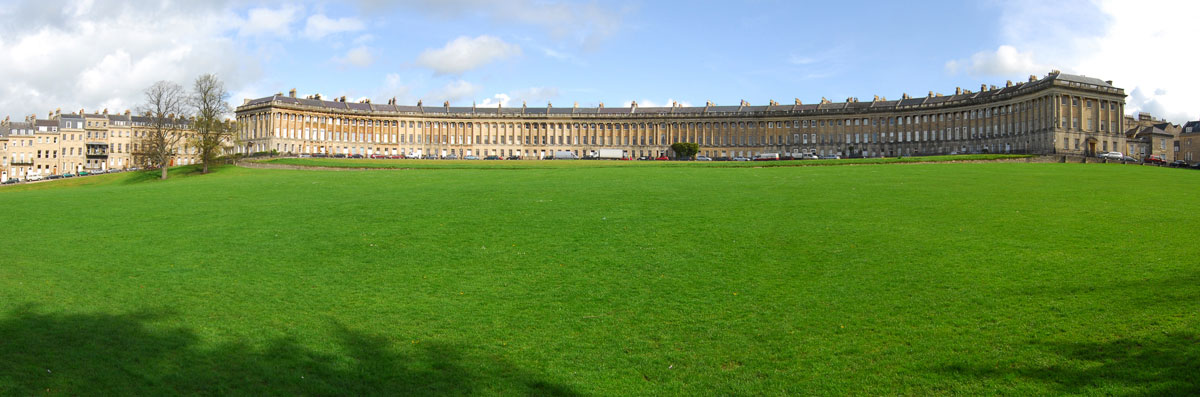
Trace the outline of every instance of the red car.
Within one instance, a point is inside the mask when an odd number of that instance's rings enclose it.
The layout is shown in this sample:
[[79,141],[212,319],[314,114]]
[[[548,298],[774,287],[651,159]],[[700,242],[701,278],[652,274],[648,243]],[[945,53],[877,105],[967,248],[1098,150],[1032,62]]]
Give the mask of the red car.
[[1149,155],[1144,161],[1144,163],[1149,164],[1165,165],[1167,164],[1164,158],[1160,155]]
[[670,159],[666,156],[660,156],[656,158],[655,159],[655,160],[660,161],[667,161]]

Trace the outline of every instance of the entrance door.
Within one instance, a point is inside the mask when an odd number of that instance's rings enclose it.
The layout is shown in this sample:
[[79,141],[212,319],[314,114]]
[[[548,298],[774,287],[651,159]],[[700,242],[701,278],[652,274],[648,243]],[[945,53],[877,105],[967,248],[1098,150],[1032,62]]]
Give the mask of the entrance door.
[[1088,148],[1087,156],[1094,156],[1096,152],[1096,142],[1094,141],[1089,141],[1088,144],[1087,148]]

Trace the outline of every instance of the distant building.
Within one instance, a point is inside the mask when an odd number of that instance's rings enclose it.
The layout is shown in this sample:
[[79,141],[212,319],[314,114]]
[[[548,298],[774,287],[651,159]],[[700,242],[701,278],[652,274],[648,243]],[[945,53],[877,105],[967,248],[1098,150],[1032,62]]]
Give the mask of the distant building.
[[[39,119],[34,115],[28,116],[22,121],[12,121],[6,117],[0,124],[0,181],[15,178],[23,180],[33,175],[44,176],[85,171],[91,172],[128,169],[139,165],[136,154],[139,146],[138,139],[145,136],[149,121],[148,117],[134,116],[127,110],[122,114],[109,114],[107,109],[95,114],[87,114],[81,109],[78,113],[64,114],[59,111],[49,113],[47,119]],[[184,165],[198,163],[197,150],[191,143],[191,131],[185,128],[182,132],[184,136],[177,149],[176,157],[171,161],[171,165]]]
[[1139,159],[1144,159],[1150,155],[1160,155],[1168,162],[1174,161],[1176,154],[1176,141],[1181,129],[1179,125],[1173,124],[1162,119],[1155,119],[1148,113],[1143,112],[1138,114],[1137,120],[1126,115],[1126,129],[1127,155]]
[[930,93],[925,97],[902,96],[897,101],[879,97],[867,102],[849,98],[844,102],[778,104],[722,106],[710,103],[702,107],[639,107],[635,102],[627,107],[501,107],[476,107],[400,105],[394,99],[383,104],[322,99],[320,95],[297,97],[295,91],[246,101],[236,111],[241,128],[234,137],[238,153],[277,151],[282,154],[485,156],[540,158],[567,150],[583,158],[602,149],[620,150],[628,157],[668,155],[672,142],[699,143],[700,154],[712,157],[749,156],[762,153],[803,153],[857,157],[905,156],[962,153],[1017,153],[1090,155],[1127,146],[1123,123],[1125,92],[1108,81],[1054,71],[1043,77],[998,87],[982,85],[977,93],[957,87],[953,96]]
[[1176,154],[1176,159],[1182,159],[1190,164],[1194,164],[1200,162],[1200,121],[1189,121],[1183,125],[1177,140],[1178,150]]

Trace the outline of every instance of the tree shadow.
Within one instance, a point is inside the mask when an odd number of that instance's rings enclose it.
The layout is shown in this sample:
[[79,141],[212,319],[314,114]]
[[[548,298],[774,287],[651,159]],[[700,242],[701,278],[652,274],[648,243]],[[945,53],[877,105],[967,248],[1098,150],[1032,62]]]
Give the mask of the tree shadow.
[[499,357],[471,356],[455,345],[422,342],[399,350],[384,337],[370,335],[338,325],[330,344],[342,353],[336,354],[316,351],[291,339],[277,339],[262,347],[238,342],[209,346],[190,330],[161,326],[171,314],[163,312],[124,314],[42,314],[28,305],[0,316],[0,395],[64,394],[143,395],[198,394],[301,395],[462,395],[469,394],[576,395],[569,387],[541,380],[534,374],[514,366]]
[[1126,394],[1149,395],[1200,395],[1200,333],[1169,333],[1145,339],[1122,339],[1106,342],[1043,343],[1042,348],[1062,358],[1047,366],[1034,363],[999,363],[979,366],[955,364],[942,367],[937,370],[974,378],[1008,379],[1015,378],[1035,381],[1050,388],[1057,394]]

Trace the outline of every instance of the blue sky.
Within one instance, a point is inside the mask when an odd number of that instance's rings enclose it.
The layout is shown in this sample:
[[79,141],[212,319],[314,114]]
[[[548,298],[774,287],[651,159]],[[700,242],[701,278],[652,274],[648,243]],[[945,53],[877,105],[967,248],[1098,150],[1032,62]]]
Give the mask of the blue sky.
[[779,102],[860,99],[944,92],[1042,75],[1053,69],[1112,80],[1130,94],[1128,111],[1145,110],[1177,122],[1200,117],[1199,85],[1187,65],[1195,35],[1186,16],[1197,15],[1197,2],[1037,1],[827,2],[789,1],[659,1],[443,0],[318,2],[149,0],[99,3],[88,0],[43,0],[0,3],[0,20],[24,22],[0,25],[0,56],[24,61],[0,63],[0,113],[18,115],[61,109],[136,108],[143,88],[160,79],[186,83],[201,73],[216,72],[228,82],[236,106],[242,99],[265,96],[295,88],[301,93],[414,102],[518,106],[525,100],[531,105],[624,106],[635,100],[643,106],[662,106],[674,101],[701,107],[707,100],[722,104]]

